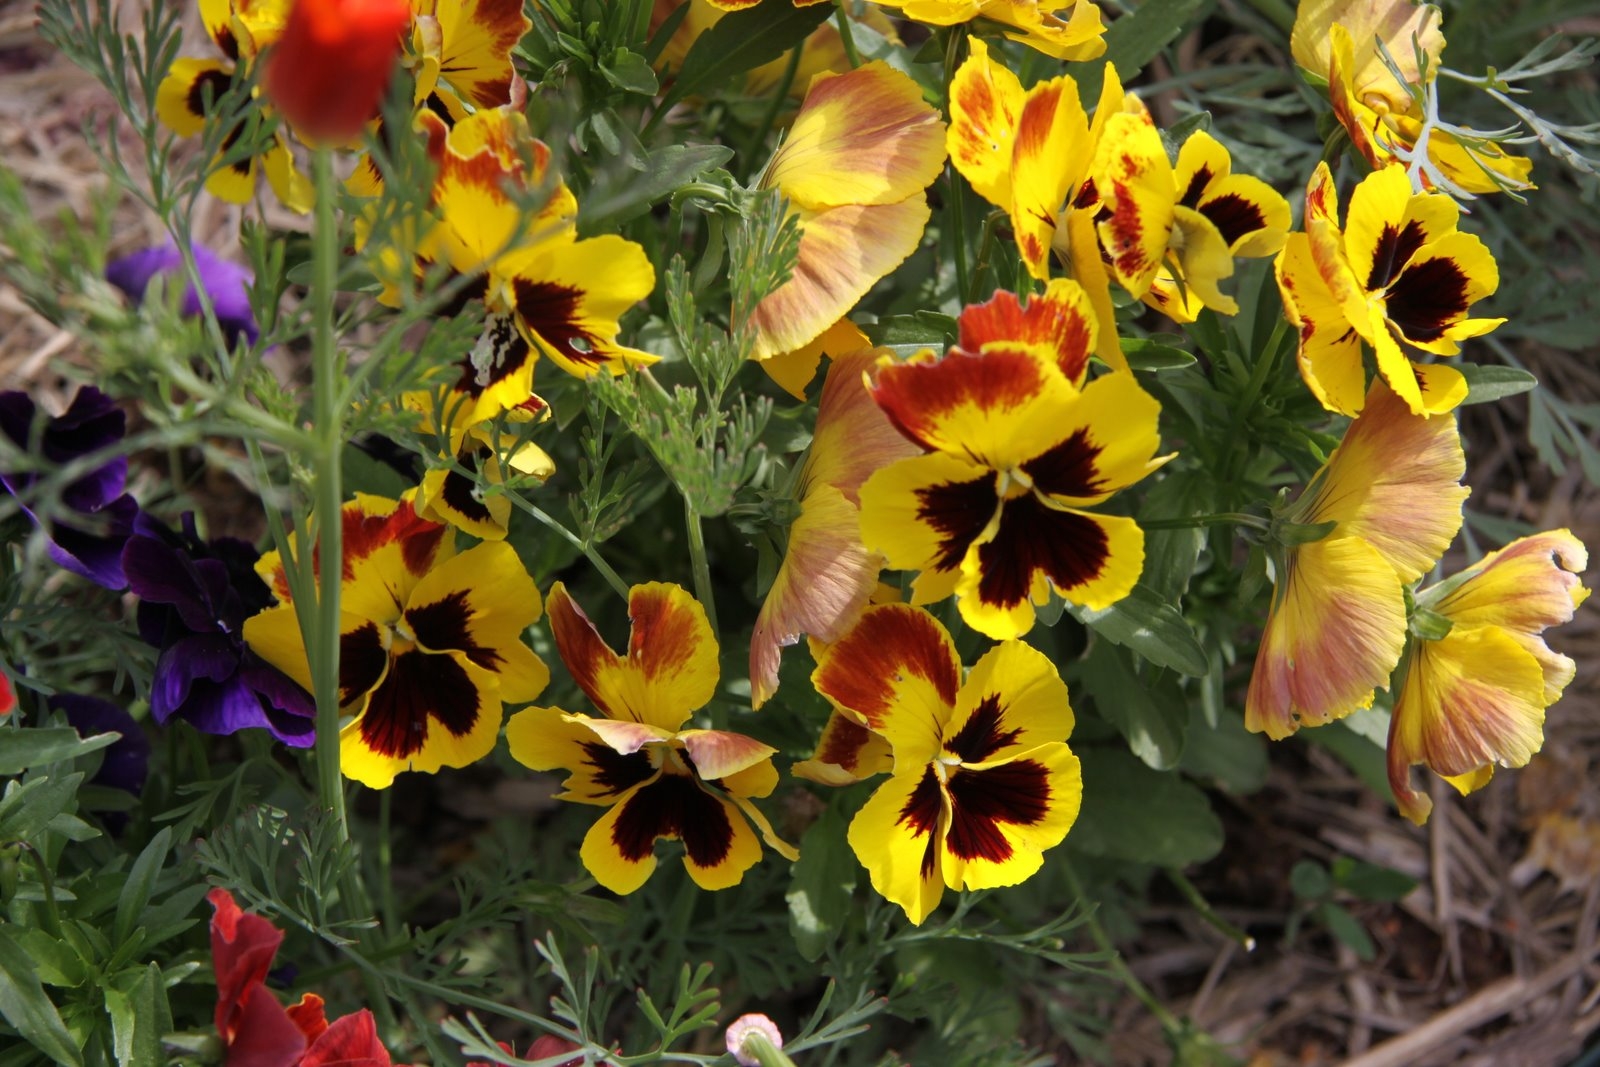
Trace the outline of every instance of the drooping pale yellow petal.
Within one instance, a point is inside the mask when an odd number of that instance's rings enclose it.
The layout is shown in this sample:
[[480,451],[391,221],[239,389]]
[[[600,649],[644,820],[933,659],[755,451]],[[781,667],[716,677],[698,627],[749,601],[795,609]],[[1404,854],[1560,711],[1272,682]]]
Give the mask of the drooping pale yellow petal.
[[1439,641],[1418,641],[1393,713],[1388,744],[1388,767],[1391,786],[1403,815],[1420,824],[1426,820],[1431,804],[1426,796],[1410,789],[1409,768],[1419,762],[1445,777],[1457,779],[1494,764],[1510,767],[1522,767],[1542,745],[1545,700],[1542,670],[1537,660],[1497,626],[1457,626]]
[[871,347],[871,342],[859,328],[847,318],[840,318],[836,323],[801,348],[788,352],[775,354],[759,360],[758,364],[778,385],[795,398],[803,401],[824,355],[837,361],[840,357]]
[[1360,537],[1334,536],[1293,548],[1285,573],[1277,575],[1274,604],[1266,623],[1247,694],[1246,726],[1277,740],[1288,736],[1301,727],[1327,724],[1371,703],[1376,688],[1386,686],[1403,650],[1406,632],[1406,611],[1400,579],[1378,551]]
[[1228,244],[1215,224],[1202,212],[1179,204],[1172,208],[1172,242],[1175,247],[1167,262],[1176,262],[1176,272],[1187,290],[1203,305],[1225,315],[1238,314],[1237,301],[1220,289],[1220,283],[1234,274],[1233,257]]
[[951,162],[980,196],[997,207],[1009,210],[1012,204],[1012,148],[1024,96],[1020,82],[1010,69],[990,58],[988,48],[981,38],[969,37],[971,53],[957,70],[949,89],[951,120],[946,142]]
[[789,133],[762,179],[762,188],[778,188],[793,204],[815,211],[847,205],[885,205],[905,201],[930,185],[945,162],[945,128],[935,109],[924,101],[920,87],[907,76],[878,60],[845,74],[823,73],[814,78]]
[[918,454],[918,448],[899,431],[876,402],[863,377],[886,351],[862,347],[835,355],[825,379],[813,435],[801,475],[802,486],[827,485],[836,488],[852,503],[859,503],[859,489],[870,475],[895,461]]

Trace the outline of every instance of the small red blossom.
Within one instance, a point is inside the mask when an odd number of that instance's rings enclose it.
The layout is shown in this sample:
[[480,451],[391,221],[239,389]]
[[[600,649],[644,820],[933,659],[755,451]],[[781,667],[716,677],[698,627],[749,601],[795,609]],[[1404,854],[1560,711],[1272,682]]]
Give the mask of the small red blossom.
[[295,0],[281,38],[267,60],[264,85],[269,97],[299,134],[312,140],[342,142],[357,137],[377,112],[402,45],[401,33],[411,24],[411,10],[405,0]]

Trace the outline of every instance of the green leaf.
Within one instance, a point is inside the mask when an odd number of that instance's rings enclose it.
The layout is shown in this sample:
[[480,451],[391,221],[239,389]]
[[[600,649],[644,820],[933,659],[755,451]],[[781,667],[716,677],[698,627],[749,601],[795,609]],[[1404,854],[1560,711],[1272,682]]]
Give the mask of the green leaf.
[[1074,617],[1108,640],[1127,647],[1151,663],[1170,668],[1193,677],[1205,676],[1209,668],[1208,657],[1187,622],[1179,611],[1156,593],[1142,584],[1137,584],[1126,597],[1106,609],[1095,611],[1073,605],[1070,610]]
[[1130,751],[1155,770],[1169,770],[1176,766],[1184,750],[1187,722],[1186,705],[1175,685],[1163,686],[1156,692],[1136,673],[1125,652],[1108,642],[1096,642],[1082,664],[1084,683],[1101,716],[1116,727],[1128,741]]
[[863,328],[874,345],[889,346],[912,345],[941,349],[948,344],[953,344],[958,336],[958,325],[954,317],[940,313],[925,311],[918,311],[912,314],[889,316]]
[[654,96],[658,90],[658,82],[654,71],[644,57],[630,50],[618,48],[600,67],[601,73],[611,84],[624,91],[644,96]]
[[1123,352],[1133,370],[1140,371],[1158,371],[1180,369],[1197,364],[1197,357],[1191,353],[1175,347],[1140,338],[1125,338],[1120,342]]
[[846,840],[846,826],[841,816],[831,806],[806,832],[801,841],[799,858],[792,866],[791,889],[785,894],[789,912],[789,928],[800,954],[809,961],[818,960],[838,935],[843,923],[850,913],[850,900],[856,884],[859,866]]
[[1304,901],[1317,901],[1327,897],[1331,890],[1332,886],[1328,870],[1319,863],[1309,860],[1301,860],[1295,864],[1290,873],[1290,887],[1296,897]]
[[1082,761],[1083,797],[1079,818],[1067,837],[1068,844],[1083,853],[1160,866],[1180,868],[1212,859],[1223,846],[1223,829],[1204,792],[1172,772],[1156,772],[1123,750],[1087,745],[1077,753]]
[[1195,723],[1188,733],[1179,769],[1198,778],[1209,780],[1230,793],[1245,796],[1264,787],[1269,767],[1267,748],[1263,735],[1250,732],[1245,728],[1242,715],[1235,711],[1220,708],[1216,725],[1209,728]]
[[45,993],[32,960],[12,936],[9,929],[0,925],[0,1014],[25,1039],[56,1063],[82,1067],[83,1059],[81,1050],[67,1029],[55,1006]]
[[686,55],[681,70],[659,106],[663,112],[688,96],[717,88],[735,76],[777,59],[799,44],[834,11],[832,5],[824,4],[796,7],[791,0],[765,0],[756,7],[727,15],[696,39]]
[[1075,76],[1084,107],[1091,107],[1098,98],[1104,78],[1104,63],[1113,63],[1121,81],[1125,86],[1169,43],[1188,29],[1205,21],[1202,12],[1212,7],[1212,0],[1145,0],[1137,9],[1113,22],[1104,35],[1106,50],[1103,59],[1067,65],[1067,71]]
[[83,739],[71,727],[31,728],[6,730],[4,743],[0,747],[0,775],[9,776],[20,774],[31,768],[74,758],[106,747],[118,741],[121,735],[117,733],[102,733]]
[[1374,792],[1386,798],[1390,795],[1388,781],[1385,748],[1382,740],[1375,740],[1364,732],[1358,717],[1372,716],[1387,722],[1388,715],[1373,709],[1362,709],[1341,720],[1317,729],[1299,731],[1295,736],[1310,744],[1318,744],[1330,750],[1355,773]]
[[1469,391],[1462,405],[1469,405],[1490,402],[1530,391],[1539,385],[1538,379],[1526,370],[1503,365],[1470,363],[1462,363],[1454,365],[1466,379]]
[[1369,962],[1376,957],[1376,948],[1370,936],[1360,922],[1346,908],[1331,902],[1325,902],[1318,907],[1315,913],[1333,937],[1353,950],[1362,961]]
[[1342,855],[1333,862],[1332,873],[1334,881],[1339,887],[1364,900],[1382,902],[1398,901],[1410,893],[1418,884],[1416,880],[1399,871]]
[[134,1067],[161,1062],[161,1037],[171,1026],[170,1008],[167,1003],[162,973],[158,965],[152,961],[139,975],[126,992],[114,986],[105,987],[105,1005],[112,1022],[114,1052],[120,1067]]
[[167,855],[171,849],[172,829],[169,825],[153,837],[135,860],[119,895],[112,933],[113,942],[118,945],[125,943],[148,902]]
[[0,842],[29,841],[74,802],[78,785],[84,776],[81,772],[63,776],[38,778],[24,784],[15,779],[10,781],[0,802]]
[[63,941],[52,937],[39,929],[29,929],[15,935],[16,941],[33,965],[42,983],[66,988],[78,986],[85,980],[86,972],[84,963],[75,951]]
[[642,173],[602,172],[579,208],[579,224],[590,232],[606,222],[626,221],[708,172],[726,163],[735,153],[723,145],[675,145],[657,148],[647,155]]

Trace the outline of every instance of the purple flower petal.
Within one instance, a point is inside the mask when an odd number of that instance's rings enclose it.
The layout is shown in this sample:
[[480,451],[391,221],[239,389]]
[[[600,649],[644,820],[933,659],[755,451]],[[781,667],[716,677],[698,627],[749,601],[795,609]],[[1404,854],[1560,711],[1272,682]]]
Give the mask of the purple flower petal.
[[[210,298],[217,318],[229,343],[235,343],[241,333],[254,345],[259,337],[259,330],[250,306],[248,288],[253,282],[253,275],[247,268],[216,256],[202,245],[194,244],[192,248],[199,277]],[[107,265],[107,280],[135,300],[142,300],[151,280],[157,275],[182,273],[182,258],[175,244],[137,252]],[[200,302],[193,284],[185,287],[181,310],[184,315],[196,317],[200,316]]]
[[74,694],[60,693],[50,698],[48,706],[64,712],[70,725],[84,736],[108,732],[121,733],[121,739],[105,749],[101,768],[90,781],[126,791],[136,796],[140,794],[147,778],[150,741],[138,724],[124,708],[102,699]]
[[237,673],[240,661],[240,652],[234,641],[222,634],[193,634],[179,640],[163,651],[159,658],[152,678],[151,695],[151,712],[157,722],[165,723],[176,713],[192,720],[188,706],[194,683],[198,680],[221,682],[232,678]]
[[86,530],[58,522],[46,531],[50,539],[49,554],[58,565],[110,590],[120,590],[126,587],[127,581],[122,562],[122,554],[139,509],[132,496],[125,494],[86,519],[96,521],[97,530]]

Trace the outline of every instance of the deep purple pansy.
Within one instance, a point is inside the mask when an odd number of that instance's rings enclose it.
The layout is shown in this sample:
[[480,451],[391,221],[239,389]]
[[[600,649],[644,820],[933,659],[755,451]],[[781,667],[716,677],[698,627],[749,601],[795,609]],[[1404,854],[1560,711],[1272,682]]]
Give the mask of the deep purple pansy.
[[[253,345],[259,339],[259,329],[250,306],[248,287],[253,281],[253,273],[241,265],[219,258],[202,245],[193,243],[192,248],[197,270],[228,343],[232,346],[241,334]],[[107,280],[135,301],[142,300],[151,280],[157,275],[182,275],[183,259],[175,243],[134,253],[110,263],[106,271]],[[183,315],[196,317],[201,314],[200,302],[193,284],[187,284],[180,309]]]
[[314,701],[300,686],[247,648],[241,635],[244,620],[274,602],[269,589],[253,568],[259,553],[246,542],[228,537],[205,542],[196,533],[193,514],[184,514],[181,534],[142,514],[123,552],[123,563],[131,590],[141,598],[136,617],[141,638],[161,651],[151,683],[151,715],[161,724],[178,715],[206,734],[230,734],[242,728],[262,727],[289,746],[308,747],[314,742]]
[[[22,510],[45,531],[50,543],[49,555],[59,565],[111,590],[120,590],[127,585],[120,556],[139,510],[133,498],[124,491],[127,473],[127,457],[116,454],[83,473],[59,492],[59,507],[42,516],[34,493],[42,476],[36,471],[0,471],[0,484],[19,500]],[[18,450],[37,456],[42,462],[33,465],[44,470],[56,469],[111,449],[124,437],[125,415],[108,396],[91,386],[83,386],[61,417],[42,417],[30,395],[16,391],[0,392],[0,430]]]
[[49,698],[48,707],[64,713],[69,724],[83,737],[112,732],[120,734],[121,738],[105,749],[101,766],[90,782],[122,790],[137,796],[141,794],[146,781],[151,747],[149,739],[130,714],[121,706],[96,697],[64,693],[59,693]]

